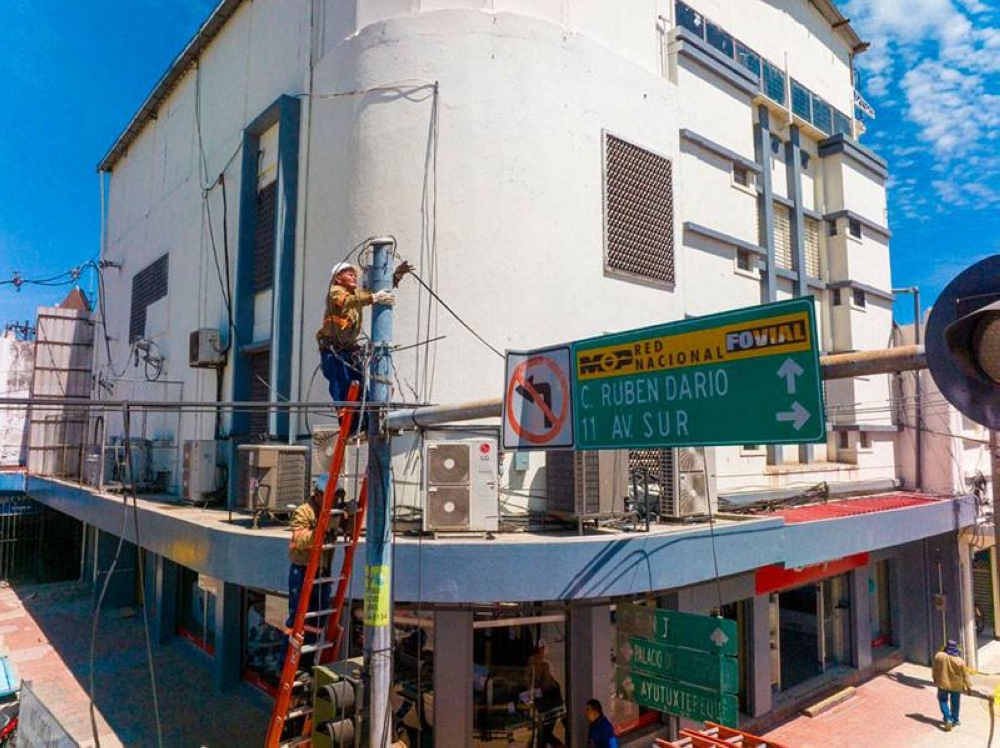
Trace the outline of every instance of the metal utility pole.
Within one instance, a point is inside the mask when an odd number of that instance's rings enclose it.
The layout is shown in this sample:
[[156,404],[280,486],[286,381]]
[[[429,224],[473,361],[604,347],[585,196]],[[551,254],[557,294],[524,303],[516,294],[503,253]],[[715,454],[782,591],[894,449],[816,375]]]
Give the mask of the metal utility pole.
[[[923,481],[922,452],[922,434],[923,430],[922,415],[922,373],[917,369],[915,376],[915,415],[914,438],[915,476],[915,487],[917,491],[921,490]],[[922,345],[922,336],[920,294],[918,287],[912,286],[907,288],[893,289],[893,293],[898,294],[905,293],[912,294],[914,309],[914,344],[918,346]]]
[[991,550],[991,566],[994,571],[992,596],[993,606],[991,625],[994,639],[1000,638],[997,631],[998,623],[998,614],[996,602],[1000,597],[1000,557],[1000,530],[997,495],[1000,490],[1000,432],[990,429],[989,447],[991,462],[991,504],[994,540],[994,544]]
[[[389,438],[383,421],[390,396],[393,314],[392,306],[374,305],[372,320],[373,359],[370,372],[368,441],[369,449],[368,471],[370,496],[367,516],[364,609],[364,659],[368,680],[367,720],[370,748],[389,748],[391,744],[392,634],[392,554],[390,514],[392,499]],[[372,243],[373,251],[370,284],[372,291],[392,290],[394,239],[374,239]]]

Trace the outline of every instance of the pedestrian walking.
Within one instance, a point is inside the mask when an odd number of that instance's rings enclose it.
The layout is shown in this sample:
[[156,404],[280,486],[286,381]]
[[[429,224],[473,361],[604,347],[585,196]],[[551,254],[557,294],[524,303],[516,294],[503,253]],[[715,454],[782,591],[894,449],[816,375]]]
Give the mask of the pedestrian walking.
[[943,649],[934,656],[932,664],[933,681],[938,690],[937,695],[943,718],[942,728],[947,732],[959,724],[961,692],[971,693],[972,688],[967,669],[957,644],[954,640],[949,640]]

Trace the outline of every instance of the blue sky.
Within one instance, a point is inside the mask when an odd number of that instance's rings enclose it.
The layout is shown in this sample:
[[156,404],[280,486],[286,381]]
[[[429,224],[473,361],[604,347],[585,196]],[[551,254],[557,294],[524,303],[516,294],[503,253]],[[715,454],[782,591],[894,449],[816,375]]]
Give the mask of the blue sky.
[[[43,278],[71,268],[97,255],[99,247],[100,195],[95,165],[177,53],[214,6],[214,0],[94,0],[53,4],[35,0],[6,0],[0,13],[0,76],[7,102],[0,162],[0,281],[9,280],[16,269],[23,278]],[[918,285],[928,306],[951,277],[976,260],[1000,250],[1000,0],[845,0],[840,4],[863,38],[873,41],[872,49],[858,57],[865,95],[878,113],[863,141],[890,161],[889,219],[892,230],[893,285]],[[10,285],[0,285],[0,322],[34,316],[36,305],[58,303],[68,289],[26,286],[17,294]],[[909,298],[896,303],[900,321],[912,319]]]

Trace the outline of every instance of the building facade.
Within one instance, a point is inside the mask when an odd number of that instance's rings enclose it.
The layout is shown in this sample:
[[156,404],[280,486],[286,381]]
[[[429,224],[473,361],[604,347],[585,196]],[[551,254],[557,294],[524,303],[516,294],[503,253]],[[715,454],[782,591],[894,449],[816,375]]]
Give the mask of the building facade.
[[[414,263],[421,282],[404,278],[395,306],[395,402],[414,404],[466,401],[500,394],[503,359],[468,333],[466,324],[496,349],[524,349],[800,296],[813,296],[824,353],[885,348],[893,328],[884,161],[858,142],[864,127],[854,116],[853,60],[866,46],[828,0],[644,2],[633,3],[410,0],[299,3],[222,1],[100,163],[108,195],[103,236],[103,342],[95,346],[95,397],[135,408],[102,416],[101,445],[142,438],[152,496],[139,502],[150,599],[161,638],[184,635],[214,658],[219,688],[245,680],[270,689],[279,666],[288,538],[282,528],[250,529],[218,510],[169,506],[183,490],[185,441],[220,442],[213,492],[238,503],[238,443],[309,443],[329,410],[212,408],[210,403],[324,400],[315,343],[331,266],[344,259],[366,263],[369,237],[392,235],[398,256]],[[482,512],[500,519],[495,537],[396,537],[395,618],[406,638],[395,663],[400,687],[439,746],[479,745],[523,727],[516,704],[526,659],[543,638],[569,710],[568,738],[577,742],[584,729],[582,701],[601,697],[634,735],[666,730],[659,714],[612,697],[616,605],[630,602],[733,617],[740,624],[740,720],[751,725],[771,721],[832,682],[861,678],[901,657],[928,662],[939,639],[967,621],[964,593],[946,596],[931,579],[959,590],[959,533],[978,521],[972,497],[931,498],[898,471],[899,427],[889,375],[826,382],[829,434],[823,444],[726,447],[702,453],[706,523],[657,523],[648,531],[543,532],[558,496],[555,455],[505,453],[498,463],[496,496]],[[85,523],[95,583],[120,522],[120,504],[102,491],[33,476],[30,496]],[[393,435],[399,505],[426,512],[426,445],[460,436],[495,446],[496,422],[463,430]],[[632,468],[654,461],[661,505],[681,456],[631,454]],[[198,330],[208,331],[210,366],[193,365]],[[780,499],[824,497],[820,510]],[[712,517],[713,496],[738,513]]]

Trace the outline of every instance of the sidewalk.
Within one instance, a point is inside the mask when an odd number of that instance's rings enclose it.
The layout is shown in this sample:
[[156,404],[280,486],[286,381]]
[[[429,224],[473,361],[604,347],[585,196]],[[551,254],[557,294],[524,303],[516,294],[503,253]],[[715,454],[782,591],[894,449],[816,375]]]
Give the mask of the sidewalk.
[[[32,690],[81,746],[94,745],[89,714],[88,681],[92,595],[74,583],[12,588],[0,585],[0,651],[8,655],[18,677],[32,683]],[[245,683],[226,694],[214,690],[210,657],[180,638],[166,644],[152,646],[164,747],[261,745],[270,715],[270,699]],[[146,657],[141,611],[110,609],[101,614],[95,661],[97,720],[101,747],[157,745],[151,685]]]
[[[1000,686],[1000,674],[972,676],[973,687],[981,696],[962,696],[959,726],[948,732],[941,730],[941,716],[929,667],[905,663],[891,671],[858,687],[855,697],[814,718],[798,716],[763,736],[796,748],[817,748],[838,745],[885,746],[889,748],[938,748],[944,746],[959,748],[986,748],[991,731],[990,701],[986,697]],[[980,650],[979,669],[987,673],[1000,673],[1000,642],[994,640]],[[998,707],[996,732],[992,744],[1000,747],[1000,707]]]

